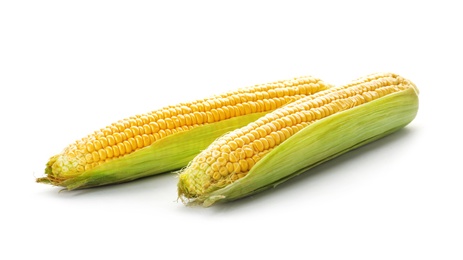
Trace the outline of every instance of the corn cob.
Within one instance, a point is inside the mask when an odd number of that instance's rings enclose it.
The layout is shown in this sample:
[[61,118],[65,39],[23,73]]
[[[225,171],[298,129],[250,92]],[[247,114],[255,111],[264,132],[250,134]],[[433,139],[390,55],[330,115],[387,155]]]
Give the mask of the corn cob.
[[178,190],[180,199],[188,204],[201,204],[208,207],[218,201],[235,200],[274,186],[319,164],[362,145],[366,144],[402,128],[413,120],[418,110],[418,90],[412,82],[398,75],[390,73],[383,73],[366,76],[343,86],[330,88],[304,98],[282,107],[243,127],[235,130],[219,138],[192,160],[190,164],[179,172]]
[[45,183],[65,187],[70,190],[80,188],[85,188],[128,181],[160,173],[179,169],[184,166],[196,155],[218,137],[226,133],[255,120],[265,114],[285,104],[329,87],[317,78],[306,76],[243,88],[233,91],[192,102],[165,107],[142,115],[138,115],[118,121],[95,132],[67,146],[63,152],[52,157],[46,165],[45,177],[38,178],[37,182]]

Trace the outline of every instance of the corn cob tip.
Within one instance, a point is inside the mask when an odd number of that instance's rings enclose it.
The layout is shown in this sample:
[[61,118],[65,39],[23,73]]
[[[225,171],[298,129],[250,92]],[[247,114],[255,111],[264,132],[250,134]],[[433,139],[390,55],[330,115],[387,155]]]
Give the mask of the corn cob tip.
[[[190,180],[185,174],[178,173],[179,179],[177,189],[178,194],[177,201],[179,200],[186,206],[194,206],[209,207],[214,204],[220,201],[224,202],[227,198],[227,196],[220,194],[211,195],[211,193],[218,189],[223,188],[228,184],[225,183],[206,189],[196,184],[199,182]],[[197,172],[198,175],[201,175],[201,172]]]
[[54,185],[59,185],[59,184],[62,180],[53,174],[52,166],[57,160],[59,156],[60,155],[55,155],[50,158],[46,165],[45,171],[45,176],[43,177],[36,178],[36,182],[39,183],[49,184]]
[[188,205],[191,200],[189,199],[195,196],[194,192],[189,192],[195,190],[194,186],[192,186],[196,183],[189,180],[191,180],[187,175],[183,174],[180,173],[183,171],[188,167],[185,167],[185,168],[181,170],[177,173],[178,181],[177,186],[178,198],[183,204]]
[[214,189],[225,186],[225,182],[223,185],[216,185],[212,187],[205,185],[200,185],[200,183],[210,183],[208,176],[204,175],[202,171],[195,168],[191,166],[192,162],[190,161],[188,165],[182,169],[177,172],[177,176],[178,180],[177,187],[178,198],[184,205],[189,206],[194,206],[199,205],[206,206],[203,199],[201,197],[202,194],[209,193]]

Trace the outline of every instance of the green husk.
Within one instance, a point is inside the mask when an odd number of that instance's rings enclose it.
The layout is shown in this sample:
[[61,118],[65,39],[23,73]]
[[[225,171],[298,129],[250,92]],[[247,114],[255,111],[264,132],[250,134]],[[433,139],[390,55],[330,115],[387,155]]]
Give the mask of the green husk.
[[391,94],[353,108],[327,117],[308,126],[288,139],[261,159],[245,177],[227,186],[189,201],[190,204],[201,204],[206,207],[218,202],[230,201],[242,198],[276,186],[320,164],[356,148],[388,135],[404,127],[414,119],[418,110],[418,96],[417,89],[411,88],[406,90]]
[[[213,123],[200,126],[187,131],[177,133],[155,142],[150,146],[146,147],[120,158],[115,159],[96,167],[77,176],[63,181],[57,184],[52,181],[48,177],[38,178],[37,182],[52,184],[64,187],[68,190],[80,189],[125,182],[153,175],[177,170],[187,165],[190,160],[191,160],[217,138],[226,133],[254,121],[265,114],[266,112],[241,116]],[[45,174],[50,174],[51,169],[47,169]]]

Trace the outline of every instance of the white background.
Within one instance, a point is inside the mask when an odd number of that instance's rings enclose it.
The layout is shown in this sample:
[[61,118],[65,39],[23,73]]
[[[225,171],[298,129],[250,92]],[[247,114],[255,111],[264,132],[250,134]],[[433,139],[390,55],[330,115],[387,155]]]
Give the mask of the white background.
[[[0,259],[243,259],[458,259],[463,259],[463,193],[461,105],[463,57],[462,15],[456,1],[229,1],[164,1],[66,1],[18,1],[0,1],[0,110],[1,116]],[[56,187],[35,183],[35,178],[43,175],[44,165],[50,156],[61,151],[67,144],[117,120],[179,102],[193,100],[240,87],[303,75],[313,75],[335,84],[342,84],[370,73],[382,71],[395,72],[414,81],[420,90],[420,110],[415,120],[401,131],[329,162],[272,190],[235,202],[206,208],[188,207],[177,201],[175,174],[167,174],[115,186],[68,192]]]

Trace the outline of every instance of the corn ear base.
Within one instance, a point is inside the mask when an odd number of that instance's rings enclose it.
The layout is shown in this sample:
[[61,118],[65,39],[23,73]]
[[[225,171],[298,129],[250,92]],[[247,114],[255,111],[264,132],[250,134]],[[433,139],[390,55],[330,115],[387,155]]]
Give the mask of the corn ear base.
[[308,126],[288,139],[266,155],[254,166],[244,178],[238,180],[231,184],[219,189],[185,201],[191,205],[200,204],[207,207],[219,202],[231,201],[251,195],[276,186],[320,164],[354,149],[374,141],[395,132],[409,124],[416,116],[418,109],[418,91],[415,87],[406,90],[388,95],[381,98],[335,114],[314,123]]

